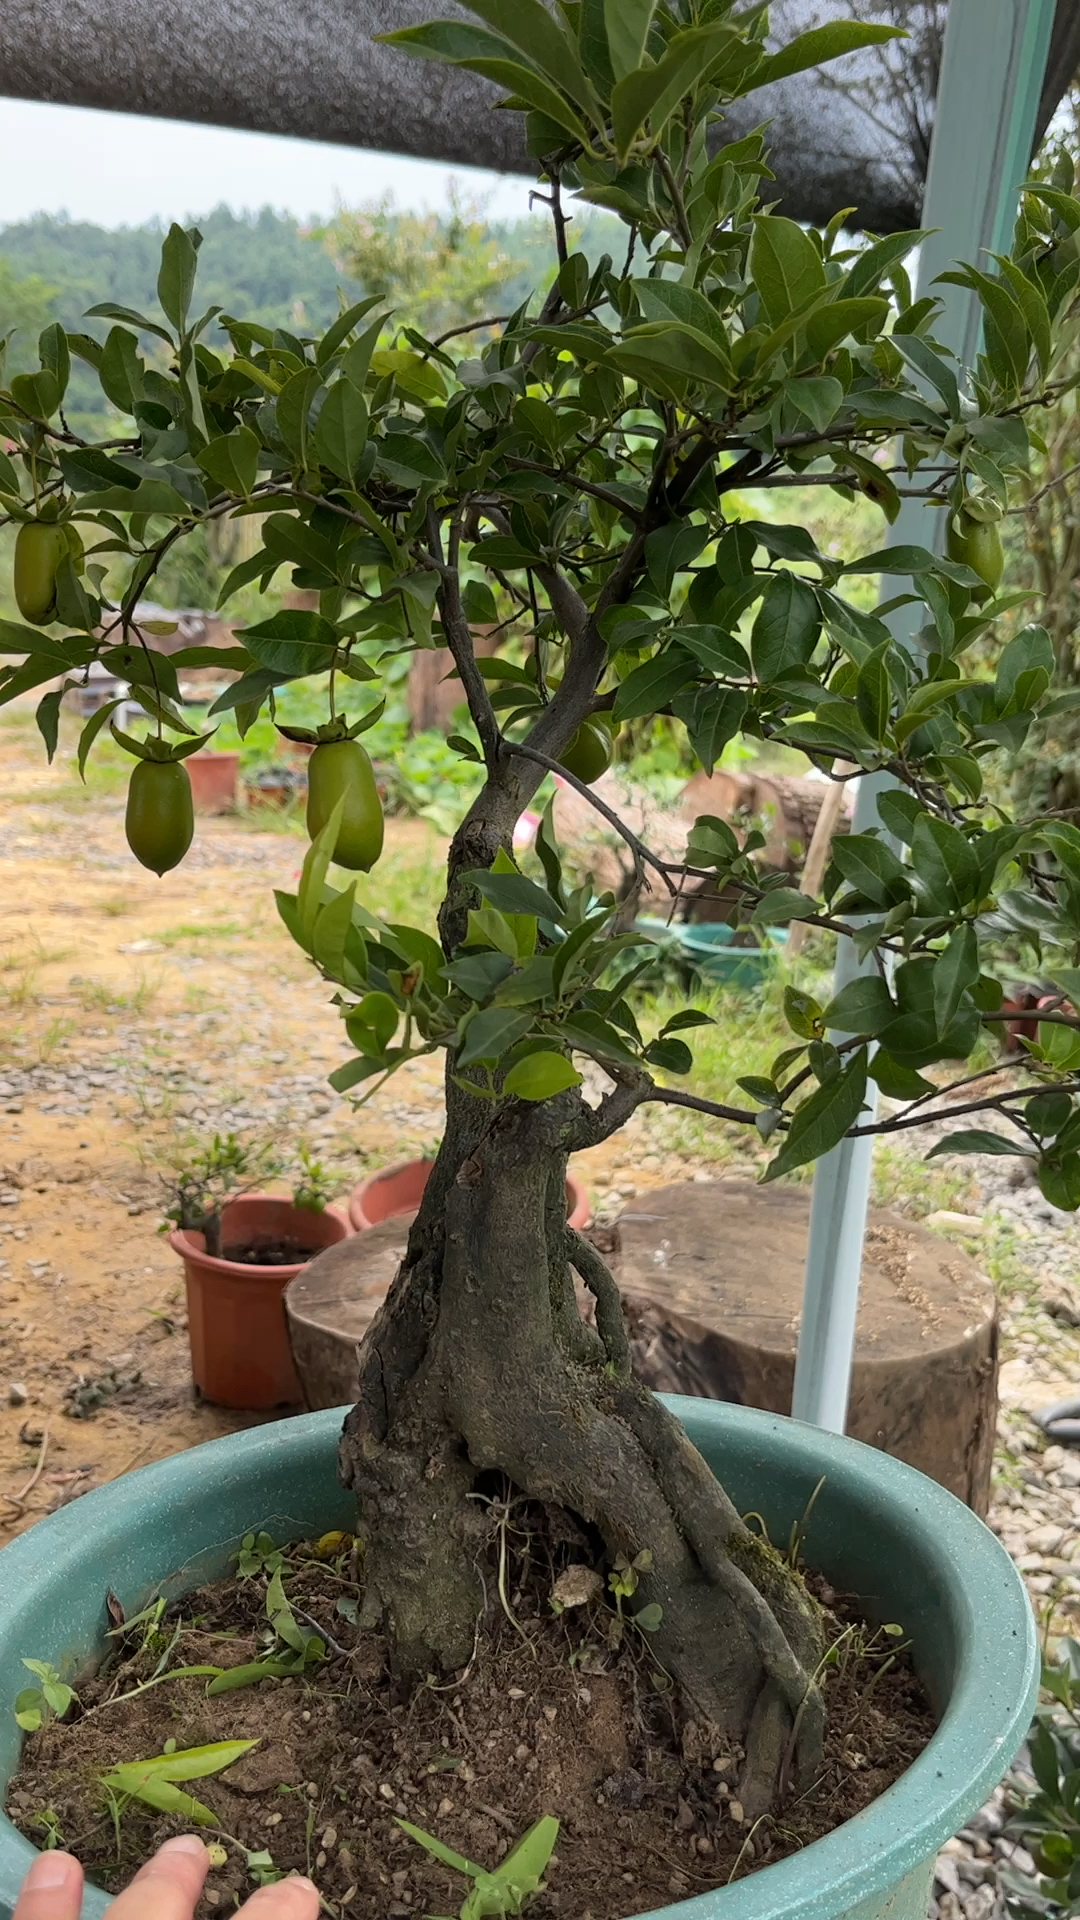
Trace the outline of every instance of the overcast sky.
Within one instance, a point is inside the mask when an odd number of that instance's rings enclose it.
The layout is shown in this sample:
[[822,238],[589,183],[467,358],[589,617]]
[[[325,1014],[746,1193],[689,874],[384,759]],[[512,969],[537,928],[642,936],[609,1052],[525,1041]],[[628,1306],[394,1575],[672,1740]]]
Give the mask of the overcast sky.
[[109,226],[140,223],[157,215],[165,221],[203,214],[224,201],[236,212],[268,205],[300,217],[330,215],[338,203],[353,205],[390,191],[401,208],[438,209],[446,205],[448,180],[456,178],[467,193],[487,197],[490,218],[513,218],[528,211],[528,181],[501,175],[429,162],[276,136],[76,108],[0,98],[0,228],[42,211]]

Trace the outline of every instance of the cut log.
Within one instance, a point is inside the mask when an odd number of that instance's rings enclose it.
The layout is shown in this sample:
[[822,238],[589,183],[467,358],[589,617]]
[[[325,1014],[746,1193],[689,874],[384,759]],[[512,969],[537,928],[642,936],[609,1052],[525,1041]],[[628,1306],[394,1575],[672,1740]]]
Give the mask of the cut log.
[[[766,1187],[734,1178],[669,1187],[645,1193],[620,1217],[615,1268],[627,1313],[637,1371],[655,1389],[723,1399],[780,1413],[790,1413],[809,1221],[809,1188]],[[998,1323],[994,1287],[956,1246],[894,1212],[871,1209],[866,1236],[847,1433],[920,1469],[982,1514],[988,1507],[997,1403]]]
[[[785,1414],[790,1411],[809,1214],[809,1191],[729,1179],[674,1186],[645,1193],[620,1217],[608,1257],[622,1291],[637,1374],[654,1389],[722,1399]],[[998,1324],[994,1289],[962,1251],[892,1211],[872,1210],[868,1225],[847,1432],[935,1478],[981,1514],[988,1506],[997,1400]],[[286,1308],[296,1365],[309,1407],[333,1407],[356,1397],[355,1346],[377,1310],[405,1251],[410,1217],[399,1217],[328,1249],[308,1263],[286,1291]]]

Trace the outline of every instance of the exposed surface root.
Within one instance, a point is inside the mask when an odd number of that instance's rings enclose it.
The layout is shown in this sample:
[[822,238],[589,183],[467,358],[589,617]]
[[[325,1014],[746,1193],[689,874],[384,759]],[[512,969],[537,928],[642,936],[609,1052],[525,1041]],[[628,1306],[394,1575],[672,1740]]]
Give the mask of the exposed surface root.
[[[758,1812],[773,1804],[782,1774],[798,1793],[813,1778],[822,1750],[825,1711],[813,1677],[824,1646],[818,1610],[789,1566],[749,1531],[680,1426],[648,1391],[632,1380],[618,1288],[596,1249],[566,1226],[563,1197],[567,1149],[598,1121],[573,1093],[524,1111],[515,1102],[492,1115],[450,1083],[450,1126],[400,1273],[361,1350],[361,1396],[342,1437],[342,1474],[359,1496],[371,1572],[367,1618],[386,1622],[401,1670],[413,1676],[464,1664],[481,1598],[476,1556],[478,1475],[501,1473],[526,1495],[593,1527],[610,1560],[647,1558],[640,1576],[640,1603],[659,1610],[655,1652],[703,1718],[748,1748],[741,1790]],[[596,1328],[585,1326],[576,1307],[572,1267],[596,1301]],[[454,1147],[456,1109],[464,1109],[463,1131]]]

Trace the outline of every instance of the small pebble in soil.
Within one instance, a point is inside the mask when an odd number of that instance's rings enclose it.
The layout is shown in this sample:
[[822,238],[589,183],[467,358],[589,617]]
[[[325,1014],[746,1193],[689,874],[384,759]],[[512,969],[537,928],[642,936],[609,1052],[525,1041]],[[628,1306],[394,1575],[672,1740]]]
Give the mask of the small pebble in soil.
[[29,1398],[27,1386],[20,1382],[13,1382],[9,1384],[7,1397],[9,1404],[14,1407],[19,1407],[26,1404]]

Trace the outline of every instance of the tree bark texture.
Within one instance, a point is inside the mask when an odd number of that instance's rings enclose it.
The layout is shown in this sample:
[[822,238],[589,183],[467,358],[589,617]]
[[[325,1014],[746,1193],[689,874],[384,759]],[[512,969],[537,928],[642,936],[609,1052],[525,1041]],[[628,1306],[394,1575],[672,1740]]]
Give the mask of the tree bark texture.
[[[341,1446],[342,1477],[357,1491],[366,1550],[368,1619],[386,1624],[401,1670],[414,1677],[469,1661],[484,1597],[478,1568],[485,1532],[483,1505],[470,1497],[480,1476],[496,1471],[533,1500],[567,1509],[596,1530],[610,1559],[652,1554],[633,1603],[661,1606],[661,1626],[650,1643],[702,1716],[747,1747],[743,1805],[756,1814],[772,1803],[782,1774],[805,1782],[821,1749],[822,1705],[812,1678],[822,1646],[817,1611],[784,1561],[747,1528],[678,1424],[631,1375],[618,1291],[600,1256],[565,1225],[565,1161],[590,1113],[575,1092],[529,1107],[515,1101],[495,1110],[448,1078],[448,1127],[400,1271],[360,1350],[360,1400],[346,1423]],[[596,1299],[596,1329],[584,1324],[575,1301],[572,1266]]]

